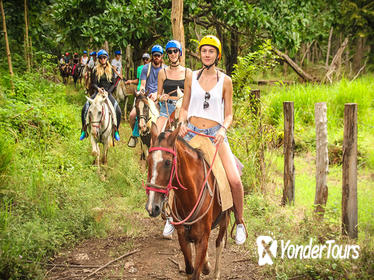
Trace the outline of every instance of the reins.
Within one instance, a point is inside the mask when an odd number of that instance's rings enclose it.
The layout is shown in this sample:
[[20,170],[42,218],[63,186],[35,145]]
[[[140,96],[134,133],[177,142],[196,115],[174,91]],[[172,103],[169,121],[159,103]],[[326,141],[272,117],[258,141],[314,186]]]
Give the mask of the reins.
[[[165,187],[154,184],[147,182],[146,185],[146,190],[147,194],[152,191],[166,194],[167,197],[171,189],[179,189],[171,184],[175,176],[176,176],[179,187],[185,190],[188,190],[180,182],[178,175],[177,168],[177,157],[176,148],[172,149],[167,148],[163,147],[153,147],[149,149],[149,153],[156,151],[163,151],[171,153],[173,156],[173,165],[168,184],[165,189]],[[219,145],[216,145],[216,150],[212,162],[203,182],[197,201],[193,208],[187,217],[183,219],[176,222],[170,222],[174,225],[186,224],[190,225],[196,222],[200,219],[207,214],[208,210],[201,216],[192,221],[187,222],[194,214],[200,203],[206,185],[210,174],[212,170],[215,159],[218,151]],[[215,136],[206,135],[201,133],[196,132],[188,128],[187,131],[201,136],[210,138],[215,139]],[[210,203],[208,209],[211,207],[212,203]]]

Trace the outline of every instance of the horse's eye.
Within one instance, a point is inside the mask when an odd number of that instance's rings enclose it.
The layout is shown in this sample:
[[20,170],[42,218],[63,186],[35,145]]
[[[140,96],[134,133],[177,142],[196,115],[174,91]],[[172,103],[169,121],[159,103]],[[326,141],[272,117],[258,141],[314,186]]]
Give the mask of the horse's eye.
[[170,160],[166,160],[165,162],[165,166],[168,167],[171,165],[171,161]]

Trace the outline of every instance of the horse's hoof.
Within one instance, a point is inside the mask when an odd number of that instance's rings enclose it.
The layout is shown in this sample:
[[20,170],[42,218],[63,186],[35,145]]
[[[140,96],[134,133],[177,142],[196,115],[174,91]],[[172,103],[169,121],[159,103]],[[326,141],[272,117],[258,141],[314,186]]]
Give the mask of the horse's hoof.
[[202,273],[205,275],[208,275],[210,273],[211,267],[210,263],[208,262],[206,262],[203,267]]

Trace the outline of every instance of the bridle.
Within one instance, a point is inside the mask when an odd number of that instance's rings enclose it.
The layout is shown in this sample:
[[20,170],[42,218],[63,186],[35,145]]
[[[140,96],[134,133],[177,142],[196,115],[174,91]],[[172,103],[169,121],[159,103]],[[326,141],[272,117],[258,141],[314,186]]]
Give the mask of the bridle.
[[[164,151],[172,154],[173,156],[172,168],[168,184],[166,187],[155,184],[149,182],[149,173],[147,180],[146,187],[145,187],[147,195],[149,194],[149,191],[153,191],[165,194],[165,201],[167,201],[169,194],[170,190],[174,189],[178,189],[178,187],[172,185],[173,180],[175,177],[180,188],[187,190],[187,188],[183,186],[180,182],[178,174],[177,165],[177,156],[176,149],[175,145],[173,149],[162,147],[151,147],[149,150],[149,154],[155,151]],[[193,221],[187,222],[191,217],[196,215],[195,210],[200,208],[200,204],[202,196],[204,192],[205,186],[207,184],[209,176],[212,170],[215,159],[218,151],[219,145],[216,145],[216,150],[211,164],[208,172],[207,172],[202,186],[196,203],[190,213],[185,219],[181,219],[177,222],[170,222],[174,225],[178,225],[183,224],[190,225],[196,222],[206,215],[208,211],[212,204],[212,199],[208,208],[203,215],[197,218]],[[188,132],[191,132],[201,136],[207,137],[215,139],[215,137],[213,136],[202,134],[189,129],[188,128]]]
[[[99,121],[91,121],[91,116],[89,116],[89,125],[98,129],[98,131],[103,123],[104,123],[105,119],[105,105],[104,107],[106,100],[102,105],[102,113],[101,117]],[[109,122],[108,124],[104,130],[102,131],[100,135],[104,134],[108,128],[109,126]]]
[[[140,112],[139,107],[137,110],[138,112],[137,113],[139,112],[139,114],[137,114],[137,115],[139,123],[137,124],[140,125],[140,120],[143,119],[144,119],[146,126],[150,118],[149,117],[149,105],[147,105],[144,101],[140,100],[139,102],[143,102],[144,106],[143,108],[143,114],[140,114]],[[149,130],[147,127],[147,132],[149,132]],[[146,106],[147,108],[147,109],[146,111],[145,109]],[[146,112],[146,114],[145,112],[144,114],[145,110]]]

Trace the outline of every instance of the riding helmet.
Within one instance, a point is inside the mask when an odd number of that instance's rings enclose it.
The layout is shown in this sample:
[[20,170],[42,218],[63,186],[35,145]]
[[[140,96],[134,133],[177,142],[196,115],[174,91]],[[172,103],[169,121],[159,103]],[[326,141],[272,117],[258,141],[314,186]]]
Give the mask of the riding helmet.
[[162,54],[163,54],[163,48],[159,45],[155,45],[152,47],[151,54],[152,54],[156,52],[158,52]]
[[180,53],[180,56],[182,56],[182,46],[180,42],[176,40],[170,40],[166,45],[165,50],[166,48],[166,52],[169,48],[175,48],[179,49]]
[[87,50],[86,52],[84,49],[83,54],[87,54]]
[[116,50],[115,53],[115,55],[121,55],[121,51],[120,50]]
[[99,50],[99,52],[97,54],[98,57],[103,56],[109,57],[109,56],[106,50],[103,49]]
[[142,59],[150,59],[150,55],[148,53],[144,53],[142,56]]
[[200,42],[198,46],[198,50],[200,51],[202,46],[207,45],[212,46],[216,48],[218,52],[218,59],[222,58],[221,57],[221,51],[222,53],[221,47],[221,43],[219,39],[215,36],[211,35],[206,35],[208,36],[203,37]]

